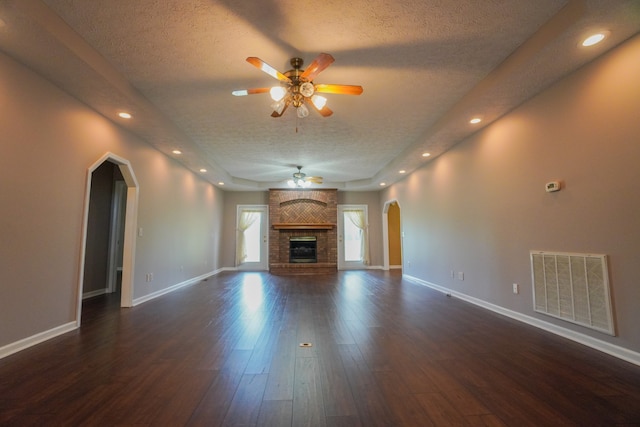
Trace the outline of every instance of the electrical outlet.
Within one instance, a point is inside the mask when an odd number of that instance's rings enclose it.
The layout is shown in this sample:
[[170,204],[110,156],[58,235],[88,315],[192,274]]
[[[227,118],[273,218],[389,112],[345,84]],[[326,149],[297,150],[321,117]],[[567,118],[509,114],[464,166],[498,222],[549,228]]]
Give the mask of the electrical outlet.
[[458,279],[461,281],[465,280],[464,279],[464,272],[458,272]]
[[513,293],[515,294],[519,294],[519,285],[516,283],[514,283],[513,286]]

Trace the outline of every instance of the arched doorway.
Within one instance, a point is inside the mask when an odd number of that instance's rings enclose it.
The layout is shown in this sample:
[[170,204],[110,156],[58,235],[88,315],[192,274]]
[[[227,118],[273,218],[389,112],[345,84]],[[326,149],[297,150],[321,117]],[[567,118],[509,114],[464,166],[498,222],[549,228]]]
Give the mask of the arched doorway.
[[[106,153],[88,168],[84,208],[83,225],[83,236],[81,252],[76,325],[80,327],[81,321],[83,292],[85,283],[85,275],[87,271],[87,243],[89,227],[91,198],[99,189],[91,189],[95,171],[105,169],[100,167],[107,163],[118,169],[118,173],[124,183],[121,201],[126,205],[121,220],[122,236],[123,240],[121,249],[122,257],[121,270],[120,307],[129,307],[133,306],[133,286],[137,212],[138,204],[138,184],[129,161],[112,153]],[[110,252],[104,262],[112,266],[114,249],[110,247]],[[112,283],[113,278],[109,277],[108,282]],[[109,209],[114,208],[111,204]]]
[[402,269],[402,238],[400,214],[400,206],[397,200],[391,200],[385,203],[383,210],[383,244],[384,270],[395,269]]

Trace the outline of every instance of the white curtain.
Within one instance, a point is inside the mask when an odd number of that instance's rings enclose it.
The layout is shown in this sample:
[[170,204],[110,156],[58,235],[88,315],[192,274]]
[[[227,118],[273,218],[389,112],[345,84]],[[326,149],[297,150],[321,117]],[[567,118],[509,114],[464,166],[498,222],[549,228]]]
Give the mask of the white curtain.
[[261,211],[242,210],[238,220],[238,227],[237,229],[238,235],[236,251],[236,265],[243,264],[247,257],[247,245],[245,232],[254,222],[260,218]]
[[364,210],[358,209],[353,210],[344,210],[344,215],[360,230],[361,240],[360,238],[361,246],[361,251],[362,261],[364,265],[369,265],[369,255],[368,232],[368,227],[366,215]]

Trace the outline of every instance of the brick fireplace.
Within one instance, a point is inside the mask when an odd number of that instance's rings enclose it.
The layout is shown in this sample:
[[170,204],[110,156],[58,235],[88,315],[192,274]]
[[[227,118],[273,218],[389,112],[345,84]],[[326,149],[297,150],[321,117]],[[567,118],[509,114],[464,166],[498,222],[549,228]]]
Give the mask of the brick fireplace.
[[[321,274],[332,273],[337,270],[337,189],[304,190],[292,189],[271,189],[269,193],[269,216],[270,220],[269,241],[269,269],[272,274],[286,275],[291,274]],[[316,262],[290,262],[290,239],[315,237],[316,245]]]

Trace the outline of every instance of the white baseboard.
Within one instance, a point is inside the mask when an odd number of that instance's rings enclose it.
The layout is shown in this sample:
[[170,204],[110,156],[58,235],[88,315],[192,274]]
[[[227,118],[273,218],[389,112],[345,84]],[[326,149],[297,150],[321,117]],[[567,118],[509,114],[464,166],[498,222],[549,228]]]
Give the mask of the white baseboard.
[[226,270],[224,267],[219,269],[215,270],[196,277],[162,289],[152,293],[133,300],[132,306],[135,306],[151,300],[161,296],[177,290],[184,287],[192,285]]
[[390,271],[392,269],[402,269],[402,265],[390,265],[389,267]]
[[[69,332],[78,328],[78,324],[75,319],[74,321],[34,335],[4,346],[0,348],[0,359],[65,333]],[[153,293],[134,300],[133,303],[134,306],[189,285],[194,284],[214,275],[218,274],[223,271],[232,270],[236,269],[222,268],[188,280],[169,287]],[[106,289],[101,289],[83,294],[83,299],[100,295],[106,293]]]
[[425,286],[497,313],[566,338],[636,365],[640,366],[640,353],[618,346],[602,340],[543,321],[533,317],[498,306],[474,297],[472,297],[409,275],[403,275],[404,278],[417,284]]
[[82,298],[83,300],[94,297],[106,294],[108,289],[106,288],[102,288],[104,289],[100,289],[92,291],[85,293],[83,293]]
[[74,321],[61,325],[47,331],[44,331],[4,346],[0,348],[0,359],[8,356],[40,343],[76,329],[77,329],[77,324],[75,320]]

